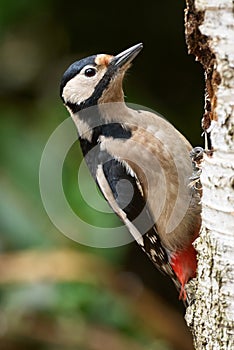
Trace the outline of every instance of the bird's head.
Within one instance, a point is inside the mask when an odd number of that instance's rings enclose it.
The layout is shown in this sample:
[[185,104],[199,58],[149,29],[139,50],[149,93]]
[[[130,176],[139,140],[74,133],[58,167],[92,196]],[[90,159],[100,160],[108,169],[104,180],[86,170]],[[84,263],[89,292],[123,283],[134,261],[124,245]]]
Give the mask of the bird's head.
[[106,54],[99,54],[87,57],[73,63],[65,72],[62,78],[60,89],[60,94],[64,103],[73,113],[85,108],[101,103],[110,102],[119,102],[123,101],[122,81],[125,73],[132,61],[142,49],[143,45],[140,43],[114,56]]

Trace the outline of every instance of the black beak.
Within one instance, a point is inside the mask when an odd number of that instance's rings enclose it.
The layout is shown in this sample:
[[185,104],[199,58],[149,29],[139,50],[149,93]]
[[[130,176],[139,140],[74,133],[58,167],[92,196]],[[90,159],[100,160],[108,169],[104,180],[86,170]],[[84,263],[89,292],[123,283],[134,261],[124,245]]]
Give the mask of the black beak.
[[139,43],[116,55],[112,60],[110,64],[116,68],[121,68],[123,65],[131,63],[133,59],[137,56],[142,49],[143,48],[143,44],[141,43]]

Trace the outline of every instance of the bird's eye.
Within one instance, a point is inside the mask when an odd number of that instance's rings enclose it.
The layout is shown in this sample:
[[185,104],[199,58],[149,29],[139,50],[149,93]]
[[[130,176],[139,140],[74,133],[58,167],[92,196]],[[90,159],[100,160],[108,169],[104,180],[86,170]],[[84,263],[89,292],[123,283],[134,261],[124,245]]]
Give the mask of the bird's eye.
[[84,73],[86,77],[93,77],[96,73],[96,69],[94,68],[87,68]]

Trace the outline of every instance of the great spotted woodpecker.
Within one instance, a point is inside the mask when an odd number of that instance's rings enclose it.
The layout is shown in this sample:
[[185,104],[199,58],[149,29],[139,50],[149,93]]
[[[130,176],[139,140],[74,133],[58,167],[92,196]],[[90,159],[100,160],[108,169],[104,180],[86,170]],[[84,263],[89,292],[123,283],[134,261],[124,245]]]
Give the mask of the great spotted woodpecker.
[[130,108],[125,104],[122,84],[124,76],[132,61],[142,49],[143,44],[138,44],[114,56],[105,54],[99,54],[84,58],[72,64],[63,75],[60,88],[60,95],[78,130],[80,145],[90,171],[101,191],[115,213],[119,216],[135,239],[159,270],[169,275],[180,292],[180,298],[186,299],[185,285],[191,278],[195,277],[197,264],[196,253],[192,243],[199,233],[200,225],[200,197],[194,186],[189,186],[189,179],[193,173],[192,162],[189,156],[192,147],[185,137],[168,122],[157,114],[144,110],[137,110]]

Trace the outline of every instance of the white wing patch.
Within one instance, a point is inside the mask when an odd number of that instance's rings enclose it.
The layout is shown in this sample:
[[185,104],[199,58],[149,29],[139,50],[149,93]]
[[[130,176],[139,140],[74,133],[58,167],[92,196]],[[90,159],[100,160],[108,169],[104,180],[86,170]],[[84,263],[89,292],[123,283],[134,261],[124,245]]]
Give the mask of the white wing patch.
[[123,165],[126,170],[127,174],[128,174],[134,178],[135,178],[137,186],[142,196],[143,198],[144,196],[144,194],[143,189],[137,176],[133,169],[130,166],[127,161],[123,159],[120,157],[116,157],[111,151],[108,146],[110,141],[111,141],[113,145],[114,141],[113,143],[113,137],[106,137],[102,135],[101,135],[98,140],[100,143],[100,148],[103,152],[104,150],[106,151],[112,155],[114,159],[118,160],[117,161]]
[[127,174],[128,174],[137,179],[137,177],[134,171],[133,170],[125,160],[117,159],[125,168],[127,172]]
[[126,213],[119,207],[113,195],[112,191],[106,178],[101,164],[98,165],[97,174],[97,181],[103,194],[107,200],[109,204],[114,211],[121,219],[127,227],[129,231],[138,244],[143,247],[144,243],[143,238],[141,234],[137,229],[131,222],[127,217]]
[[131,176],[135,178],[137,186],[143,198],[144,195],[143,190],[143,189],[138,178],[136,174],[133,170],[129,165],[127,162],[128,161],[118,159],[121,163],[126,169],[127,173],[131,175]]

